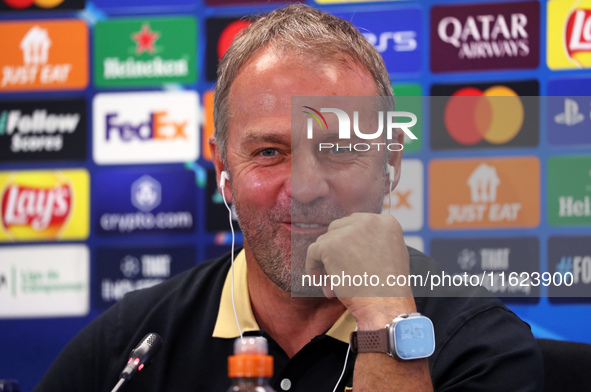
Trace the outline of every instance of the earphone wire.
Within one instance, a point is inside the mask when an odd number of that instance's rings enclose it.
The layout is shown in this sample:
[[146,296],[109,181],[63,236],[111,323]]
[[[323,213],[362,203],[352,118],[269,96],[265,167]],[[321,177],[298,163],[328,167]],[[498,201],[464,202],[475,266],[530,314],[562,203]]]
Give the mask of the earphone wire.
[[[339,385],[343,377],[346,370],[346,366],[348,361],[349,353],[350,355],[351,344],[349,343],[347,351],[344,362],[343,368],[340,376],[333,390],[333,392],[336,392]],[[357,331],[358,327],[356,325],[355,331]]]
[[392,214],[392,197],[393,185],[393,181],[391,178],[389,191],[388,198],[388,211],[391,216]]
[[232,212],[225,198],[224,191],[225,186],[221,186],[222,194],[222,198],[225,205],[228,210],[229,214],[229,220],[231,231],[232,236],[231,255],[231,293],[233,310],[237,326],[240,336],[241,340],[243,339],[243,335],[242,331],[237,314],[235,302],[234,287],[234,253],[235,239],[235,235],[233,227]]

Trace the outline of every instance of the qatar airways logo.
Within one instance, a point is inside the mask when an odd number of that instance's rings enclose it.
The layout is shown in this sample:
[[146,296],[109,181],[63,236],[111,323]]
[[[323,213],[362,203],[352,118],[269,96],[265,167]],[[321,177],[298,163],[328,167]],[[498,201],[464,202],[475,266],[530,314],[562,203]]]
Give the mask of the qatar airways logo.
[[[352,128],[356,138],[367,140],[375,140],[382,137],[385,129],[387,142],[357,143],[319,143],[319,151],[336,149],[363,152],[375,148],[379,151],[383,149],[390,151],[401,151],[405,147],[401,144],[396,142],[389,143],[397,134],[397,129],[401,130],[411,139],[416,140],[417,138],[410,129],[417,123],[417,119],[416,115],[410,112],[400,111],[377,111],[378,122],[377,130],[367,133],[361,130],[358,110],[353,112],[353,126],[351,126],[351,120],[349,114],[343,110],[335,108],[323,108],[317,110],[309,106],[302,106],[306,110],[302,111],[312,117],[307,119],[307,139],[313,139],[313,134],[314,120],[319,125],[321,130],[329,130],[328,123],[322,113],[332,113],[337,116],[338,122],[338,140],[347,140],[352,139],[351,130]],[[403,118],[410,119],[410,121],[404,122],[398,122]]]

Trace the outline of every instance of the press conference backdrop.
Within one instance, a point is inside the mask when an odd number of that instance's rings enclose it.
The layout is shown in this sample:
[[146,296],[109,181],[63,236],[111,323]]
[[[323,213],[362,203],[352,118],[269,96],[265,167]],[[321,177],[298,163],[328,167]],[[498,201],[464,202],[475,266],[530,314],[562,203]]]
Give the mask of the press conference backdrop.
[[[131,290],[150,286],[229,249],[227,214],[217,187],[206,139],[213,133],[212,104],[217,63],[237,32],[249,24],[242,17],[278,7],[286,2],[237,0],[0,0],[0,378],[19,379],[24,392],[33,388],[63,346],[89,322]],[[383,56],[397,95],[418,98],[399,102],[398,109],[411,111],[420,117],[413,131],[419,138],[406,145],[401,181],[392,198],[393,211],[405,230],[408,243],[427,252],[449,269],[469,270],[573,272],[576,281],[568,295],[549,293],[547,288],[517,291],[507,303],[540,337],[591,342],[591,203],[591,0],[568,0],[489,2],[399,1],[364,2],[320,0],[307,3],[352,21]],[[471,131],[459,130],[445,116],[463,115],[480,120],[475,107],[459,107],[449,96],[514,96],[518,103],[507,110],[492,110],[485,124]]]

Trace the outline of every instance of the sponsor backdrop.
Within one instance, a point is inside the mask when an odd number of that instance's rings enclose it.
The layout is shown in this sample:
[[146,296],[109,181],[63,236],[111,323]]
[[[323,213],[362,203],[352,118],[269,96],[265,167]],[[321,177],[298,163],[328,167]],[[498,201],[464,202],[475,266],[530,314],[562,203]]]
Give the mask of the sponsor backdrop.
[[[152,286],[186,269],[229,250],[228,215],[218,191],[207,141],[213,132],[213,91],[218,63],[237,33],[249,24],[243,17],[286,4],[290,1],[217,0],[0,0],[0,289],[0,378],[19,379],[22,391],[30,391],[65,344],[89,322],[131,290]],[[497,1],[466,0],[382,1],[307,0],[308,4],[352,21],[383,56],[397,96],[397,110],[414,112],[419,119],[412,129],[418,140],[406,140],[401,182],[383,206],[400,220],[407,243],[434,256],[449,273],[490,274],[494,279],[514,273],[548,272],[562,277],[572,273],[572,287],[490,287],[521,317],[529,323],[537,337],[591,342],[588,326],[591,322],[591,0]]]

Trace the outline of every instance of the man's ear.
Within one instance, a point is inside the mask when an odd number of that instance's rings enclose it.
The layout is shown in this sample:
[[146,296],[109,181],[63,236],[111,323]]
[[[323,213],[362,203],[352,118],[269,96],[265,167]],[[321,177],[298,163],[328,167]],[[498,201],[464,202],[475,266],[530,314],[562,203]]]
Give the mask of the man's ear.
[[220,185],[221,177],[221,173],[226,171],[227,175],[229,173],[226,169],[221,156],[219,147],[216,142],[214,137],[212,135],[208,141],[213,163],[215,168],[216,174],[216,183],[219,191],[225,198],[228,203],[232,203],[232,193],[230,190],[231,181],[227,180],[225,182],[225,187],[223,193]]
[[[403,150],[397,151],[388,152],[388,164],[394,167],[394,180],[392,184],[392,189],[395,189],[399,181],[401,173],[401,163],[403,155]],[[394,143],[404,144],[404,133],[399,130],[396,139],[394,139]],[[390,192],[390,179],[389,175],[386,175],[385,195]]]

